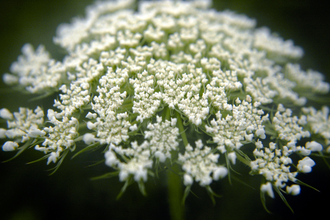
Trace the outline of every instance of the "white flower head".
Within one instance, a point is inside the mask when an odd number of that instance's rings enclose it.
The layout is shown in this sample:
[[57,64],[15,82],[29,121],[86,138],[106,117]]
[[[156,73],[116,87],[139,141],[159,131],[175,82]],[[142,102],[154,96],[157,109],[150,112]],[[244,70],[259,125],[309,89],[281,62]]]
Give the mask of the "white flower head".
[[[184,155],[179,154],[179,162],[183,163],[182,168],[185,172],[184,183],[186,185],[191,185],[193,178],[197,182],[202,186],[206,186],[210,184],[213,180],[217,180],[226,176],[227,172],[227,168],[217,165],[218,159],[220,155],[211,153],[211,148],[203,145],[202,140],[195,141],[196,148],[194,149],[189,145],[186,146],[186,150]],[[213,173],[213,176],[210,175]]]
[[[133,181],[138,183],[140,190],[144,191],[144,185],[151,177],[156,177],[160,171],[169,172],[176,168],[187,189],[195,182],[212,193],[210,184],[229,175],[231,166],[240,166],[241,162],[251,168],[250,175],[261,175],[265,183],[260,186],[261,191],[274,199],[274,192],[283,192],[285,187],[288,194],[295,195],[301,193],[297,173],[310,173],[316,162],[311,157],[316,153],[325,154],[330,152],[330,126],[329,107],[325,106],[318,110],[311,106],[317,96],[328,94],[330,87],[320,72],[312,70],[302,70],[297,62],[303,55],[303,50],[292,41],[283,39],[266,28],[256,28],[256,20],[228,11],[220,12],[210,9],[211,1],[196,0],[192,1],[139,1],[138,9],[134,11],[135,0],[118,1],[97,1],[86,9],[86,16],[73,19],[71,23],[59,25],[53,41],[67,52],[62,61],[54,60],[42,44],[35,49],[31,44],[24,44],[22,53],[3,77],[5,83],[34,94],[57,94],[53,107],[46,110],[46,121],[44,112],[39,106],[34,110],[21,107],[18,112],[12,112],[6,108],[0,108],[0,122],[7,122],[7,128],[0,128],[0,138],[5,140],[1,150],[10,151],[32,149],[39,151],[48,164],[60,164],[67,155],[79,148],[78,154],[91,149],[103,148],[106,166],[117,174],[120,182],[125,182],[124,188]],[[296,163],[295,154],[304,157]],[[289,182],[297,183],[289,186]],[[307,103],[309,107],[302,107]]]

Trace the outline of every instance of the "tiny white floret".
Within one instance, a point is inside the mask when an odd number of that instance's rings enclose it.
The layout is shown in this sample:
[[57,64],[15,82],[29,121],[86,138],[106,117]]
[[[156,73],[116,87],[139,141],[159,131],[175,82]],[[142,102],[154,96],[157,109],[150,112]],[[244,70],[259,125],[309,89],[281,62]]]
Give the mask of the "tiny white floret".
[[160,162],[165,162],[166,158],[166,156],[164,155],[165,154],[160,151],[156,151],[158,152],[155,152],[155,157],[159,159]]
[[236,163],[236,159],[237,157],[235,152],[232,152],[228,153],[228,159],[229,159],[231,163],[235,165]]
[[85,144],[89,145],[93,143],[96,139],[95,140],[95,135],[90,133],[86,133],[85,135],[84,133],[83,140],[85,143]]
[[95,119],[97,116],[97,114],[95,113],[88,112],[88,115],[87,113],[86,118],[91,119]]
[[132,131],[136,131],[138,129],[137,124],[135,124],[133,125],[128,128]]
[[322,145],[315,141],[310,141],[312,142],[307,142],[306,144],[306,148],[311,151],[322,151],[323,148]]
[[260,137],[261,139],[265,139],[266,138],[265,131],[264,129],[258,129],[256,132],[256,136]]
[[213,172],[213,179],[215,180],[219,180],[220,178],[224,178],[228,173],[228,171],[226,167],[221,167],[223,166],[219,167]]
[[2,150],[5,151],[12,151],[16,150],[19,145],[18,144],[18,143],[12,141],[8,141],[4,143],[2,147]]
[[47,161],[47,165],[49,165],[51,162],[56,163],[57,161],[58,156],[59,158],[59,153],[57,152],[51,152],[49,156]]
[[274,194],[271,183],[269,182],[265,183],[267,184],[262,184],[260,189],[261,191],[261,192],[265,193],[272,198],[274,198]]
[[193,183],[193,178],[188,174],[184,174],[184,185],[189,186],[187,185],[192,185]]
[[288,186],[286,188],[287,193],[292,195],[296,195],[300,194],[300,190],[301,190],[299,185],[295,184],[292,184],[294,185]]
[[0,117],[7,120],[11,120],[13,119],[13,115],[8,109],[4,108],[3,108],[1,109],[0,110]]
[[312,159],[308,157],[305,157],[301,160],[299,160],[297,167],[299,171],[303,172],[304,173],[308,173],[312,171],[312,167],[316,164],[315,163]]

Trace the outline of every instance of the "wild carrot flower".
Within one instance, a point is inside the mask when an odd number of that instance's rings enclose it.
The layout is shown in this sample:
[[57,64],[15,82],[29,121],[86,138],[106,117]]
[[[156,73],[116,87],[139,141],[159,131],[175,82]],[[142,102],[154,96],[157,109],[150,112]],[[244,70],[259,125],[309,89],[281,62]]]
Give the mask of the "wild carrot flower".
[[60,61],[51,58],[51,54],[41,45],[35,50],[31,44],[23,45],[22,54],[3,77],[4,82],[33,94],[58,93],[52,109],[37,108],[32,110],[23,107],[13,113],[4,107],[0,111],[0,117],[7,122],[7,128],[0,128],[0,138],[8,139],[2,146],[2,151],[16,151],[20,153],[29,148],[40,151],[47,164],[59,164],[69,153],[76,152],[74,156],[95,148],[103,148],[105,163],[126,186],[133,181],[137,182],[142,193],[145,193],[144,183],[152,176],[165,167],[175,168],[186,190],[182,196],[186,197],[192,184],[196,183],[213,193],[210,187],[211,183],[230,176],[231,168],[242,162],[250,168],[250,174],[263,176],[260,192],[274,198],[274,190],[282,197],[282,193],[295,195],[300,194],[302,182],[298,180],[300,173],[309,173],[315,165],[312,155],[330,153],[330,140],[329,109],[326,105],[319,110],[310,105],[314,98],[329,93],[329,85],[318,71],[311,70],[303,71],[297,62],[303,55],[303,50],[290,40],[285,40],[273,34],[266,28],[256,28],[256,21],[245,16],[229,11],[218,12],[209,8],[210,1],[176,1],[140,2],[137,11],[132,10],[133,0],[120,1],[100,1],[87,8],[85,18],[75,18],[70,24],[60,24],[53,42],[67,50],[67,55]]

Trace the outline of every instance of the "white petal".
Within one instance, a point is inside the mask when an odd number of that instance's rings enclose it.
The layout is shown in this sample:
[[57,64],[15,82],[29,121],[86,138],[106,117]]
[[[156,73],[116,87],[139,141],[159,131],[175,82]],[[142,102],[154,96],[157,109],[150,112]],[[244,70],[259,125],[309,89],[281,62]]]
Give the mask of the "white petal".
[[188,186],[186,185],[192,185],[193,183],[193,178],[188,174],[184,174],[184,185]]
[[10,141],[8,141],[4,143],[2,147],[2,150],[5,151],[12,151],[17,150],[15,149],[19,146],[18,143]]
[[293,186],[287,186],[286,189],[287,193],[292,195],[296,195],[300,194],[300,186],[296,184],[291,185]]
[[231,162],[231,163],[235,165],[236,163],[236,159],[237,157],[235,152],[232,152],[228,154],[228,158]]
[[95,140],[95,135],[94,135],[90,133],[86,133],[85,135],[84,133],[83,140],[85,143],[85,144],[89,145],[93,143]]
[[262,184],[260,190],[262,191],[260,192],[266,193],[272,198],[274,198],[274,194],[271,183],[269,182],[265,183],[267,184]]
[[0,117],[7,120],[11,120],[13,119],[13,115],[8,109],[4,108],[3,108],[1,109],[0,110]]
[[317,142],[313,141],[309,142],[306,143],[306,147],[308,150],[315,151],[322,151],[323,148],[322,145]]
[[228,172],[227,168],[224,167],[220,167],[216,169],[213,173],[213,179],[216,180],[221,179],[219,178],[224,178],[228,173]]

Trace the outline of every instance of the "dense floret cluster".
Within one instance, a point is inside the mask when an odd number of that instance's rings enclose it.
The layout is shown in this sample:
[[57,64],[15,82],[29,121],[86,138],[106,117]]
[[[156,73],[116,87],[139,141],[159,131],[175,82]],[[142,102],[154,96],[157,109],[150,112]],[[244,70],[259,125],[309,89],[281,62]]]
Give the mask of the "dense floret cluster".
[[315,162],[309,157],[313,154],[330,153],[330,129],[329,108],[325,106],[318,110],[308,104],[316,96],[328,93],[330,87],[321,74],[312,70],[303,71],[296,62],[303,56],[303,50],[289,41],[272,34],[267,28],[256,28],[256,20],[228,11],[218,12],[209,8],[210,2],[206,1],[174,2],[170,1],[140,2],[137,12],[130,8],[134,1],[100,1],[87,8],[86,17],[73,19],[72,23],[59,25],[54,42],[66,50],[67,54],[62,61],[53,60],[43,45],[34,50],[31,44],[23,45],[22,54],[3,77],[5,83],[25,90],[33,94],[58,93],[58,100],[54,100],[54,108],[45,110],[47,119],[44,119],[44,110],[38,107],[33,111],[22,107],[14,114],[5,108],[0,109],[0,117],[7,122],[7,128],[0,128],[0,138],[8,139],[2,146],[3,151],[18,151],[32,147],[44,154],[47,164],[56,163],[70,152],[78,149],[82,151],[103,147],[105,164],[118,173],[120,182],[135,181],[141,185],[163,164],[170,166],[177,164],[181,165],[180,175],[185,186],[189,187],[195,182],[206,188],[213,182],[225,177],[238,160],[247,165],[252,175],[262,175],[264,178],[260,190],[274,198],[273,190],[294,195],[300,194],[299,173],[310,173]]

